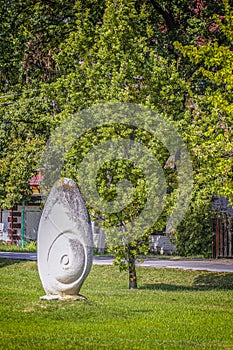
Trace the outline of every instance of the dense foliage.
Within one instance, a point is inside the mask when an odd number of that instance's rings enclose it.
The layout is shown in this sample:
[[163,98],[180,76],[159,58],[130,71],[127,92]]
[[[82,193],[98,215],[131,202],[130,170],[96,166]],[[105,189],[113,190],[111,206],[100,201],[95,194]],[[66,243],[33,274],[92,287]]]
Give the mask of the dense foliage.
[[[40,165],[40,156],[52,131],[59,125],[83,109],[100,103],[113,102],[122,102],[140,104],[153,109],[167,117],[179,131],[187,145],[193,162],[194,176],[194,189],[191,206],[186,218],[174,233],[180,254],[208,253],[211,240],[211,216],[210,203],[213,195],[221,195],[233,200],[232,171],[232,90],[233,42],[231,1],[208,1],[202,0],[182,1],[131,0],[71,1],[58,0],[50,1],[43,0],[37,1],[1,1],[0,11],[1,17],[0,79],[1,83],[0,108],[0,207],[8,208],[17,202],[30,196],[29,180]],[[127,175],[136,184],[140,184],[131,215],[136,215],[145,202],[146,184],[138,170],[130,174],[131,164],[127,162],[110,164],[98,174],[99,192],[110,201],[116,195],[115,184]],[[128,136],[130,132],[119,126],[117,130],[110,128],[95,130],[73,147],[67,155],[65,174],[77,179],[76,164],[101,136],[107,140],[114,134]],[[166,164],[169,154],[151,135],[138,131],[137,137],[157,155],[162,167]],[[168,188],[169,197],[166,208],[172,207],[177,185],[177,175],[174,166],[164,170]],[[145,252],[148,245],[146,236],[141,242],[118,250],[119,259],[128,257],[129,251],[133,262],[140,252]],[[90,206],[92,214],[109,224],[118,220],[120,225],[128,217],[113,216],[104,217]],[[109,186],[106,179],[106,170],[115,173],[116,165],[119,169]],[[167,214],[165,210],[156,228],[162,229]]]
[[[209,40],[205,45],[197,46],[183,46],[179,43],[175,43],[176,48],[180,50],[183,56],[188,57],[192,64],[196,64],[197,68],[194,73],[190,78],[190,84],[192,91],[189,101],[189,106],[188,110],[185,114],[186,122],[185,131],[183,135],[187,138],[195,172],[194,175],[195,188],[192,205],[185,221],[179,229],[178,235],[182,253],[187,253],[191,248],[191,253],[200,251],[204,252],[211,251],[211,217],[212,215],[209,206],[213,195],[226,197],[232,204],[233,196],[233,145],[232,140],[233,110],[232,97],[233,89],[232,80],[233,54],[232,50],[233,38],[232,33],[233,13],[227,1],[224,1],[225,11],[223,16],[214,15],[213,20],[215,23],[215,30],[221,31],[224,36],[224,41],[216,40]],[[194,237],[194,240],[189,240],[186,245],[188,249],[184,249],[184,244],[181,243],[184,236],[189,237]]]

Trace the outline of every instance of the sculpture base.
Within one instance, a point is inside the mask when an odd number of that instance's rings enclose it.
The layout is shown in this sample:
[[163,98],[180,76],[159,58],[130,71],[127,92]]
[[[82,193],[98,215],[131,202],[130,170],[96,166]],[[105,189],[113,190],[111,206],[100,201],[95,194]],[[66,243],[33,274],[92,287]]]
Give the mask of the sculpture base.
[[87,300],[86,297],[85,297],[81,295],[45,295],[39,298],[42,300],[55,300],[72,301],[85,301]]

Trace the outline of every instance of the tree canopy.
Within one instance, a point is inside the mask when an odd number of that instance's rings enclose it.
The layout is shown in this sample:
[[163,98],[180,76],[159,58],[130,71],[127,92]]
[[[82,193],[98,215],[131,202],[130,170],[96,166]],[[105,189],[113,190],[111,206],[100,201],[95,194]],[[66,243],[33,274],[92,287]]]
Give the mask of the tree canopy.
[[[212,196],[223,196],[233,201],[232,176],[232,97],[233,33],[232,28],[233,14],[231,1],[194,0],[190,1],[120,0],[82,1],[46,0],[28,1],[1,1],[0,11],[1,19],[0,32],[1,36],[0,63],[1,98],[0,103],[0,199],[1,207],[6,208],[30,196],[29,180],[41,164],[40,157],[53,130],[84,109],[100,104],[121,102],[141,105],[152,109],[168,119],[181,135],[188,148],[193,163],[194,185],[193,197],[187,217],[174,233],[179,242],[192,238],[193,248],[181,251],[185,253],[210,244],[211,229],[209,223],[211,212],[210,204]],[[64,175],[78,179],[77,164],[92,147],[102,140],[108,140],[114,135],[139,140],[155,154],[164,171],[168,193],[166,206],[154,229],[163,227],[170,209],[174,206],[178,188],[178,177],[176,167],[177,155],[169,155],[168,150],[149,133],[139,129],[133,132],[119,125],[113,127],[106,125],[91,131],[68,151],[65,161]],[[125,211],[125,218],[122,214],[105,216],[105,224],[122,223],[129,215],[136,216],[145,203],[147,185],[142,173],[127,160],[123,161],[107,162],[98,175],[99,192],[110,202],[116,195],[116,184],[128,175],[131,182],[138,186],[138,199],[134,198],[133,212]],[[140,252],[145,252],[146,244],[134,244],[120,249],[120,257],[126,257],[130,250],[133,261]],[[194,222],[203,214],[203,226],[195,228]],[[103,219],[99,211],[91,211],[94,216]],[[148,239],[144,235],[142,241]]]

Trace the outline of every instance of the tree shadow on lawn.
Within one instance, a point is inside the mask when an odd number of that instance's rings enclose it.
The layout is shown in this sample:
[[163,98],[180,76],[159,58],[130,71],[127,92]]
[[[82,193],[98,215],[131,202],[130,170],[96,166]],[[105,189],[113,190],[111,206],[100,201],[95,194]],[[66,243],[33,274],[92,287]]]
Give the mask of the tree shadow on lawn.
[[0,259],[0,268],[2,268],[12,265],[24,262],[24,260],[16,259]]
[[233,273],[204,273],[206,274],[201,274],[196,277],[193,282],[191,286],[177,284],[163,283],[159,283],[145,284],[138,289],[172,291],[197,291],[220,290],[233,290]]

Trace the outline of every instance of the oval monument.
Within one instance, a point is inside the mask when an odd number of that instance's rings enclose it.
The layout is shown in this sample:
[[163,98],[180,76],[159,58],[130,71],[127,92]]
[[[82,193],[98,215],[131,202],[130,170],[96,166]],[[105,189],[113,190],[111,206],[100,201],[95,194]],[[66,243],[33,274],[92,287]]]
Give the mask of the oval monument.
[[90,220],[88,212],[79,190],[74,181],[66,178],[56,182],[51,191],[45,204],[43,212],[40,221],[38,232],[38,271],[46,294],[42,299],[67,299],[71,298],[75,299],[82,298],[78,293],[92,266],[93,254],[93,238]]

